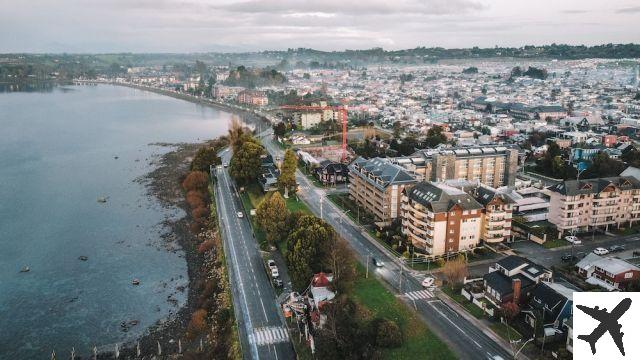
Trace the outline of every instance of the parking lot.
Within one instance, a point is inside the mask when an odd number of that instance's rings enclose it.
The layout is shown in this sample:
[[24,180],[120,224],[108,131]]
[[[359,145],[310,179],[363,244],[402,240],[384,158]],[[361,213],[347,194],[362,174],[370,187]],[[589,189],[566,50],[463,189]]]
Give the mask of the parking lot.
[[633,257],[633,250],[640,250],[640,234],[626,236],[612,236],[602,235],[596,236],[593,240],[591,236],[581,237],[577,237],[583,242],[579,245],[572,245],[567,242],[567,246],[547,249],[540,245],[529,241],[522,241],[514,243],[510,246],[520,255],[526,257],[539,264],[548,267],[562,263],[562,255],[572,253],[580,258],[599,247],[607,249],[615,245],[624,245],[625,250],[611,253],[605,256],[615,256],[623,259],[627,259]]

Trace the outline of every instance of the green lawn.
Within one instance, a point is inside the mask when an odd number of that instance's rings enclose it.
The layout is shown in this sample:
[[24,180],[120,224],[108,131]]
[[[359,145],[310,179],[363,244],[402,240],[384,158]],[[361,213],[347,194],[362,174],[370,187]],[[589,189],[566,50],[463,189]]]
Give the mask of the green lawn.
[[486,318],[486,315],[482,309],[474,304],[470,301],[465,298],[459,291],[454,291],[451,287],[447,286],[443,286],[442,289],[447,295],[457,302],[467,310],[470,314],[479,319]]
[[549,249],[570,245],[570,243],[563,239],[551,239],[546,241],[546,242],[542,244],[544,248]]
[[298,169],[312,182],[314,186],[319,187],[323,187],[323,184],[314,176],[310,173],[304,165],[299,162],[298,163]]
[[507,325],[500,322],[496,322],[491,324],[490,326],[493,331],[507,341],[514,340],[518,340],[522,339],[522,335],[510,326]]
[[399,300],[380,283],[370,271],[370,278],[365,278],[365,268],[358,263],[358,277],[354,285],[353,294],[353,299],[369,310],[373,317],[380,316],[397,322],[403,333],[404,341],[401,347],[394,349],[386,349],[383,353],[385,359],[455,359],[455,355],[451,351],[436,335],[431,332],[419,317]]

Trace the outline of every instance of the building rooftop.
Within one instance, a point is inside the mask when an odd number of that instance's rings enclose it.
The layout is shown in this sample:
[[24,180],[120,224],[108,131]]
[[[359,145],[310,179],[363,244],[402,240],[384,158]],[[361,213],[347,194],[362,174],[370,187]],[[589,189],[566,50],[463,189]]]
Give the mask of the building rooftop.
[[559,183],[548,188],[549,191],[561,194],[562,195],[572,196],[584,194],[595,194],[599,193],[606,188],[611,185],[623,190],[632,189],[640,189],[640,180],[631,176],[621,176],[615,177],[580,180],[570,180]]
[[429,182],[421,182],[416,185],[407,192],[407,196],[411,199],[430,209],[436,213],[440,213],[449,211],[456,205],[460,207],[464,210],[470,210],[481,209],[484,207],[472,197],[463,191],[453,187]]

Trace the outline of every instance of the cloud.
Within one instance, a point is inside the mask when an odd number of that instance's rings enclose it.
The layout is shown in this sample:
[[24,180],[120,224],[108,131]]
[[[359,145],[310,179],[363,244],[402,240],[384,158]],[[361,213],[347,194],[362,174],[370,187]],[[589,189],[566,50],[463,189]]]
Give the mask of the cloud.
[[307,0],[249,0],[236,3],[214,7],[225,10],[240,13],[278,13],[282,14],[309,13],[342,14],[356,16],[360,15],[409,13],[418,14],[429,14],[433,15],[462,13],[473,10],[480,10],[486,7],[480,3],[470,0],[402,0],[390,1],[380,0],[358,1],[332,0],[319,1]]
[[629,7],[623,8],[616,10],[616,13],[621,14],[631,14],[640,12],[640,6],[636,6],[634,7]]

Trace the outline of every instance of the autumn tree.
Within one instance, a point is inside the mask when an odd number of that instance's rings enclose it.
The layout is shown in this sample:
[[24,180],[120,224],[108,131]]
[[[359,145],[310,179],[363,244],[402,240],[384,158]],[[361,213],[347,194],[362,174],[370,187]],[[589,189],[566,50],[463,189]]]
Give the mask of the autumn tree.
[[289,149],[285,153],[282,166],[278,180],[278,186],[283,192],[284,190],[285,197],[288,197],[288,193],[290,190],[295,191],[297,184],[295,176],[297,165],[297,159],[295,154],[293,150]]
[[247,132],[245,128],[237,117],[233,117],[230,122],[228,131],[229,135],[229,142],[234,152],[238,150],[242,144],[241,141],[242,136]]
[[456,287],[463,283],[464,279],[468,276],[468,270],[465,257],[461,255],[453,259],[446,262],[442,268],[442,272],[444,276],[447,281],[452,287]]
[[249,141],[245,141],[241,146],[239,150],[234,152],[230,165],[230,174],[239,184],[246,184],[256,179],[261,172],[261,164],[262,162],[261,157],[264,153],[264,148],[255,142]]
[[208,177],[207,173],[200,171],[191,171],[184,180],[182,184],[184,190],[188,192],[193,190],[201,192],[206,191],[208,187]]
[[333,275],[333,280],[332,284],[333,288],[337,293],[342,294],[347,293],[351,290],[356,277],[355,259],[353,254],[346,241],[338,236],[336,236],[329,240],[329,249],[327,254],[326,265],[331,271]]
[[211,165],[220,164],[220,159],[217,154],[215,148],[208,146],[199,149],[193,159],[191,165],[191,170],[195,171],[199,171],[208,172]]
[[272,244],[286,235],[287,229],[287,221],[288,211],[284,200],[279,192],[275,192],[271,197],[262,201],[256,211],[256,218],[261,228],[265,231],[267,241]]

